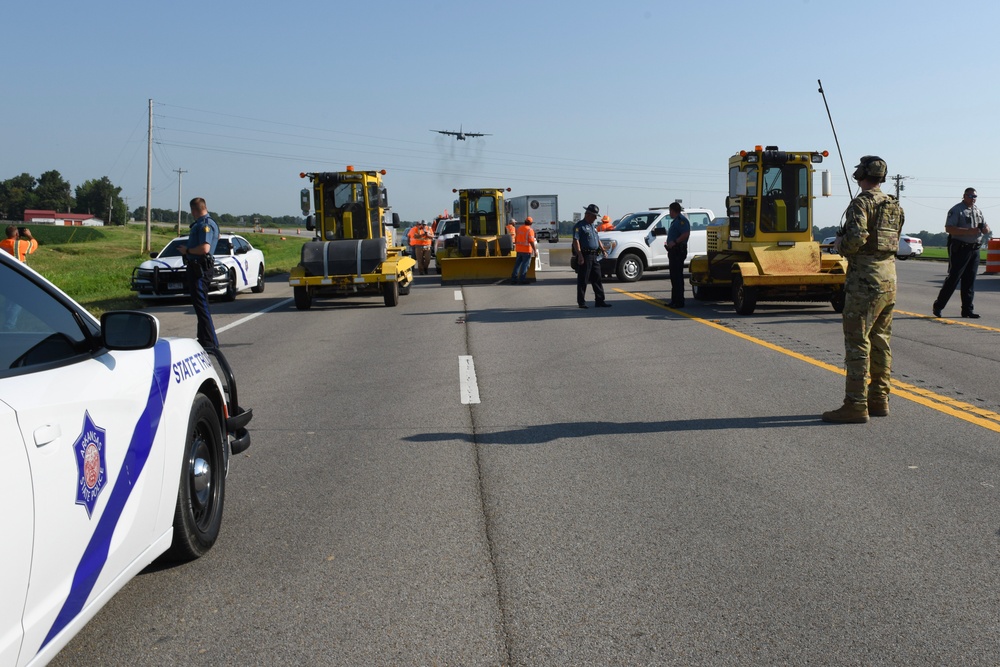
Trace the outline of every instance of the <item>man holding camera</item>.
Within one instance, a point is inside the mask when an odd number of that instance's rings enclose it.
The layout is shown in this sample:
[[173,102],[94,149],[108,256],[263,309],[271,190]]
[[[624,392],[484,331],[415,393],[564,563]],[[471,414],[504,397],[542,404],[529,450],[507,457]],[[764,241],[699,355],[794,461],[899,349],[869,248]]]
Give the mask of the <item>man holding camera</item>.
[[980,262],[980,250],[984,235],[990,234],[990,228],[985,222],[982,212],[976,205],[977,195],[975,188],[967,188],[964,193],[963,201],[951,208],[947,214],[945,230],[949,235],[948,242],[949,264],[947,277],[932,307],[934,317],[940,317],[943,309],[959,283],[961,284],[961,317],[977,319],[981,316],[976,314],[973,307],[974,285]]
[[28,227],[17,227],[13,225],[9,225],[6,229],[6,238],[0,242],[0,249],[7,252],[15,257],[21,262],[26,263],[27,259],[27,255],[34,253],[38,247],[38,243],[32,236]]
[[218,349],[219,345],[208,303],[207,293],[210,285],[214,260],[211,254],[219,238],[219,229],[215,221],[209,216],[204,198],[193,198],[190,203],[192,217],[196,219],[191,224],[186,246],[182,245],[178,249],[184,257],[189,291],[197,319],[197,339],[204,349]]

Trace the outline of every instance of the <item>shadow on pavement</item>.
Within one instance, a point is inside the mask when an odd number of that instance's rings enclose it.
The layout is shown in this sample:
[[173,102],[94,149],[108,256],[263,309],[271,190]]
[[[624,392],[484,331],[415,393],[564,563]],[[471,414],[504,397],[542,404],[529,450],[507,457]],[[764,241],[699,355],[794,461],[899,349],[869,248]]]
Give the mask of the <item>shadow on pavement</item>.
[[622,423],[589,421],[538,425],[503,431],[477,433],[475,437],[469,433],[425,433],[404,437],[403,441],[418,442],[457,441],[487,445],[521,445],[540,444],[562,439],[590,437],[597,435],[621,435],[694,431],[741,429],[767,429],[789,427],[813,426],[820,422],[819,415],[777,415],[764,417],[670,420],[650,422],[632,422]]

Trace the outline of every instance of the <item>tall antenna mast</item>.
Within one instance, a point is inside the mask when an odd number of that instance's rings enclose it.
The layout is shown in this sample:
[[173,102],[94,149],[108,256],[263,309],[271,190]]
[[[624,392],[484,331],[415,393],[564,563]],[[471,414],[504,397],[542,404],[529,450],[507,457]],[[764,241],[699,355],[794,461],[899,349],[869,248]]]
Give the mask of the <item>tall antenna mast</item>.
[[854,198],[853,189],[850,180],[847,175],[846,166],[843,157],[836,131],[832,117],[822,85],[821,80],[818,79],[819,91],[822,96],[828,117],[830,122],[842,167],[847,187],[852,199]]

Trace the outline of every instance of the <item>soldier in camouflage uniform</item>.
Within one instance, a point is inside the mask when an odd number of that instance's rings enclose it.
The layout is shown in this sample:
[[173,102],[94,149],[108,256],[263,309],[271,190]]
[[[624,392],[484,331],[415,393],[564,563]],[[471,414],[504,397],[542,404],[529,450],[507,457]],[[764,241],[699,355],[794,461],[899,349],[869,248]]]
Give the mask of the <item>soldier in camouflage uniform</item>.
[[895,257],[904,220],[903,210],[895,198],[882,192],[879,185],[884,182],[887,172],[887,162],[876,156],[864,156],[857,167],[854,176],[862,190],[852,201],[847,211],[845,224],[837,239],[836,247],[848,260],[843,317],[845,342],[846,390],[843,406],[836,410],[822,413],[823,421],[838,423],[866,423],[870,416],[888,416],[888,397],[890,390],[891,353],[890,348],[891,327],[896,291]]

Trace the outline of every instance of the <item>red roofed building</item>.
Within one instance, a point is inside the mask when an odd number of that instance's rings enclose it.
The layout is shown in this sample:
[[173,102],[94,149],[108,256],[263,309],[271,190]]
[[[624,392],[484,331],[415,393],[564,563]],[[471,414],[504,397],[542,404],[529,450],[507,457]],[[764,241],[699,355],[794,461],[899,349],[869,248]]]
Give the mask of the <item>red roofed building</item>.
[[105,221],[90,214],[60,213],[50,210],[25,210],[24,215],[24,221],[28,223],[39,224],[49,224],[65,226],[103,226]]

